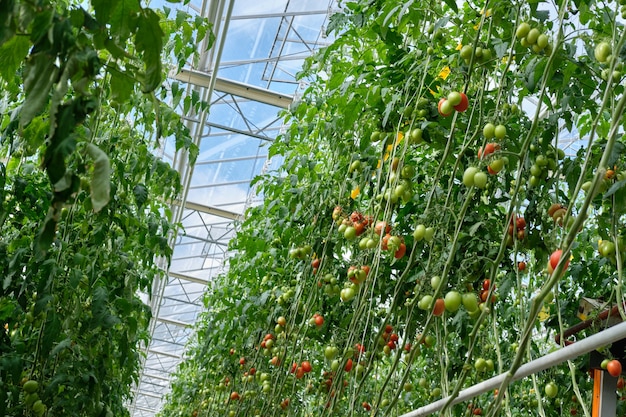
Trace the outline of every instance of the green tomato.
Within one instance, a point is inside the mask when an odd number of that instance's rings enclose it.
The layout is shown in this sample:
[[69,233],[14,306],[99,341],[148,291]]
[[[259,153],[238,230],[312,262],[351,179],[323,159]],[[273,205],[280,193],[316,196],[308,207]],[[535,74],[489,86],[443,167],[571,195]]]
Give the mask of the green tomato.
[[606,358],[601,362],[601,368],[603,369],[607,369],[608,364],[610,361],[610,359]]
[[499,124],[494,128],[494,132],[495,138],[499,140],[503,140],[506,136],[506,127],[503,125]]
[[606,257],[610,257],[615,256],[616,251],[615,244],[611,241],[607,240],[603,240],[601,244],[599,245],[598,249],[601,256]]
[[473,53],[473,49],[471,45],[465,45],[461,48],[460,53],[460,57],[463,59],[467,59],[467,60],[471,59],[471,57]]
[[452,106],[456,106],[460,104],[462,99],[462,97],[460,93],[455,91],[448,93],[447,99],[448,103]]
[[549,39],[547,35],[543,34],[542,34],[537,38],[537,42],[536,45],[542,50],[546,48],[547,47],[549,43]]
[[474,293],[466,293],[462,295],[462,303],[465,308],[468,312],[473,312],[478,311],[478,298],[476,294]]
[[468,187],[472,187],[474,184],[474,179],[475,175],[479,172],[478,168],[474,167],[468,167],[464,172],[462,180],[463,184]]
[[487,368],[487,363],[485,359],[483,358],[477,358],[475,361],[475,362],[474,366],[477,372],[484,372]]
[[352,226],[347,226],[344,232],[344,237],[348,240],[353,240],[357,237],[357,233],[355,228]]
[[538,154],[535,160],[535,164],[536,164],[540,167],[544,167],[548,165],[548,158],[544,155],[540,154],[539,156]]
[[39,385],[37,381],[31,380],[27,380],[24,384],[22,388],[27,394],[31,394],[35,393],[38,389]]
[[462,302],[462,297],[460,293],[456,291],[450,291],[445,295],[444,300],[445,309],[450,312],[455,312],[459,309]]
[[555,398],[557,396],[558,392],[558,386],[553,382],[549,382],[544,388],[545,393],[547,397],[551,398]]
[[431,242],[433,239],[435,231],[433,227],[427,227],[425,231],[424,238],[427,242]]
[[431,277],[430,283],[432,288],[435,289],[436,289],[439,287],[441,280],[440,276],[434,275],[436,276]]
[[601,63],[605,63],[610,55],[612,54],[612,49],[611,45],[607,42],[603,41],[596,45],[595,49],[594,50],[594,55],[597,61]]
[[526,22],[522,22],[518,27],[516,31],[516,37],[519,39],[525,38],[528,34],[530,32],[531,28],[530,24]]
[[418,224],[420,225],[417,225],[413,234],[414,239],[418,242],[422,240],[425,236],[426,227],[422,224]]
[[418,303],[418,308],[419,308],[423,310],[428,310],[431,308],[433,301],[433,297],[430,295],[424,295],[420,300]]
[[494,159],[489,165],[490,169],[496,173],[500,172],[503,168],[505,164],[505,162],[503,158],[497,158],[499,159]]
[[474,185],[478,188],[483,189],[485,188],[487,184],[488,178],[487,174],[483,172],[477,172],[474,176]]
[[410,142],[413,144],[418,144],[423,142],[423,133],[422,129],[419,128],[415,128],[411,130],[410,135]]
[[495,137],[495,125],[491,123],[487,123],[484,127],[483,130],[483,134],[486,139],[491,139]]
[[529,45],[534,45],[537,41],[541,33],[540,32],[537,28],[532,28],[528,33],[526,37],[526,39]]

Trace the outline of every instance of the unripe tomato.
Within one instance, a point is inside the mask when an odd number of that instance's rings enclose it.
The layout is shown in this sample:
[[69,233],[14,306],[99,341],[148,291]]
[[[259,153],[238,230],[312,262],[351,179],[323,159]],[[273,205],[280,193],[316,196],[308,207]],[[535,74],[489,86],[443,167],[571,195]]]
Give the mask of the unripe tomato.
[[551,398],[555,398],[556,397],[558,393],[558,389],[557,385],[553,382],[549,382],[544,388],[544,391],[547,397]]
[[519,39],[525,38],[528,34],[530,32],[531,28],[530,24],[526,22],[522,22],[518,27],[516,31],[516,37]]

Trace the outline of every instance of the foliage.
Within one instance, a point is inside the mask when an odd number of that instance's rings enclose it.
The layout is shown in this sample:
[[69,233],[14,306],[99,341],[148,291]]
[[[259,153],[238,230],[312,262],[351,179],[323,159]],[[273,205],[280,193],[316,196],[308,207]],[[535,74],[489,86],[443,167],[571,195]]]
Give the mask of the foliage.
[[163,83],[164,62],[193,58],[189,48],[208,34],[208,23],[184,14],[174,17],[193,32],[174,40],[174,26],[166,12],[145,8],[137,0],[93,1],[88,9],[85,2],[29,1],[0,1],[0,82],[1,98],[0,123],[3,159],[0,163],[0,269],[2,277],[0,292],[0,321],[5,326],[0,343],[0,414],[4,416],[58,415],[89,416],[129,415],[125,408],[139,373],[142,344],[147,343],[150,309],[140,298],[138,290],[150,295],[153,279],[166,266],[171,252],[168,237],[175,229],[169,205],[181,192],[179,173],[151,153],[164,140],[175,140],[178,149],[197,154],[186,127],[165,100],[169,93]]
[[[592,389],[584,356],[512,384],[511,377],[521,364],[558,348],[555,337],[579,322],[578,303],[583,296],[605,302],[590,317],[616,304],[623,319],[625,174],[623,57],[626,35],[616,3],[588,1],[536,2],[437,2],[366,0],[345,2],[343,12],[333,16],[328,26],[337,39],[308,60],[300,77],[311,82],[302,99],[284,114],[287,130],[271,147],[270,155],[283,157],[282,169],[257,179],[256,185],[265,198],[264,205],[250,209],[231,247],[230,269],[214,283],[205,296],[206,310],[162,416],[398,415],[443,398],[494,375],[511,371],[496,393],[484,393],[469,404],[446,405],[441,415],[557,416],[589,412]],[[439,100],[454,101],[452,92],[464,92],[469,98],[469,110],[447,112]],[[569,339],[582,338],[606,326],[601,322]],[[601,353],[610,357],[621,353],[604,348]],[[462,305],[452,302],[461,293]],[[625,414],[622,401],[617,413]]]

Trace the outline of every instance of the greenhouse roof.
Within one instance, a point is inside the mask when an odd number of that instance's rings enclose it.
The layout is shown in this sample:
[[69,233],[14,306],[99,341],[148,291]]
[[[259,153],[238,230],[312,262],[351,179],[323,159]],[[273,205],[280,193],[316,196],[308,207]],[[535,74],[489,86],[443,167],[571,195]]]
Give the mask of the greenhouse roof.
[[152,2],[151,7],[177,7],[188,13],[205,17],[212,23],[216,37],[214,46],[200,56],[199,63],[173,72],[168,82],[181,84],[187,95],[194,95],[210,103],[209,112],[194,115],[184,114],[182,104],[178,107],[200,150],[195,166],[191,168],[186,155],[175,151],[175,141],[166,142],[161,150],[163,158],[179,170],[185,188],[183,198],[172,207],[173,216],[183,227],[173,241],[174,249],[167,275],[155,283],[151,302],[153,317],[150,328],[152,339],[146,350],[140,380],[129,408],[132,416],[145,417],[157,415],[170,388],[170,378],[183,358],[185,346],[192,333],[193,325],[203,308],[202,299],[207,285],[224,267],[229,241],[234,235],[234,222],[242,216],[246,208],[257,203],[258,199],[250,185],[251,180],[268,168],[267,144],[275,138],[282,127],[278,112],[289,105],[300,86],[295,77],[305,58],[328,42],[324,34],[328,19],[336,6],[335,1],[299,0],[275,0],[269,3],[250,0],[192,0],[186,5],[174,5],[161,0]]

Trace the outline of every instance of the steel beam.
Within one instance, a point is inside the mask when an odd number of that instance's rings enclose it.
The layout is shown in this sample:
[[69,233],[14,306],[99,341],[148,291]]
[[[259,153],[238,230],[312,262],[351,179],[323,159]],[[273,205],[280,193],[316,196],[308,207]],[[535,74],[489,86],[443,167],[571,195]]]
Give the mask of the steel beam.
[[[276,92],[251,85],[217,77],[215,81],[214,90],[223,92],[245,98],[255,101],[287,109],[293,100],[293,96]],[[193,84],[204,87],[210,86],[211,78],[211,74],[201,71],[190,69],[182,69],[178,73],[169,75],[173,78],[179,81]]]

